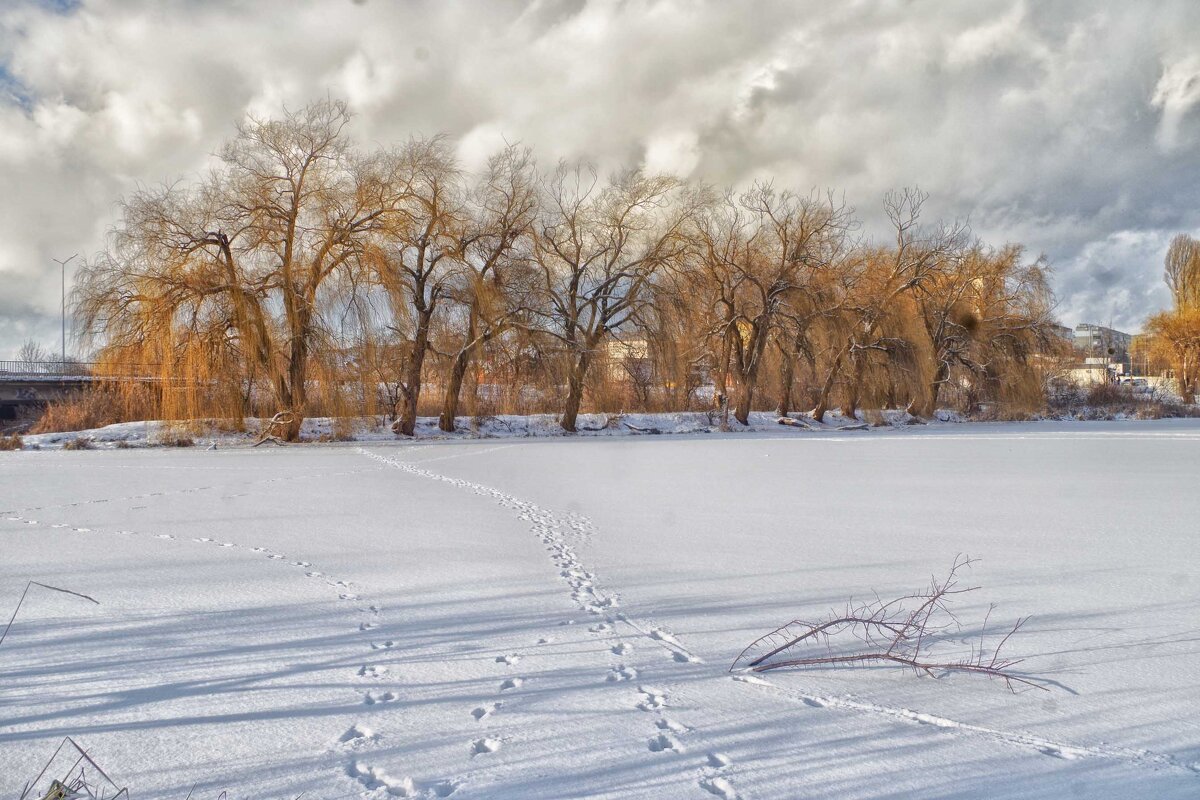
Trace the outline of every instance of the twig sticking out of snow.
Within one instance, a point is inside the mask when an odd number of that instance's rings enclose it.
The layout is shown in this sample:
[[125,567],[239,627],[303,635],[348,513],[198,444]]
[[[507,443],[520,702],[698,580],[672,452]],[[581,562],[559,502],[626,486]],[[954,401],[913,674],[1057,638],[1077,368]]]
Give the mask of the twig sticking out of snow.
[[[866,603],[850,602],[842,613],[834,612],[817,622],[794,620],[755,640],[741,652],[730,667],[730,671],[741,668],[762,672],[780,668],[840,665],[859,665],[876,662],[891,663],[909,667],[918,673],[933,676],[935,672],[965,672],[985,675],[1003,680],[1009,689],[1015,691],[1014,683],[1049,691],[1037,679],[1017,674],[1014,669],[1022,660],[1005,658],[1002,653],[1010,638],[1020,630],[1029,617],[1018,618],[993,647],[988,647],[988,620],[992,609],[985,615],[977,643],[972,643],[970,655],[956,659],[945,659],[930,653],[942,633],[961,627],[949,604],[956,595],[974,591],[979,587],[959,587],[958,573],[975,563],[971,558],[959,555],[945,578],[932,578],[927,589],[886,602],[878,598]],[[806,656],[796,656],[801,646],[826,644],[826,653]],[[841,650],[833,649],[847,641],[854,646]]]
[[[87,800],[129,800],[128,788],[120,788],[91,757],[88,753],[70,737],[65,737],[35,779],[26,784],[18,800],[31,800],[35,797]],[[39,788],[39,784],[48,773],[52,776],[56,774],[61,775],[61,779],[53,779],[48,787]],[[88,768],[104,782],[96,784],[87,775]],[[38,794],[31,796],[30,792],[37,790]],[[109,794],[110,788],[115,794]]]
[[100,602],[89,596],[80,593],[30,580],[27,584],[8,623],[0,637],[0,644],[2,644],[16,618],[17,615],[31,587],[37,586],[42,588],[67,594],[82,598],[96,604]]

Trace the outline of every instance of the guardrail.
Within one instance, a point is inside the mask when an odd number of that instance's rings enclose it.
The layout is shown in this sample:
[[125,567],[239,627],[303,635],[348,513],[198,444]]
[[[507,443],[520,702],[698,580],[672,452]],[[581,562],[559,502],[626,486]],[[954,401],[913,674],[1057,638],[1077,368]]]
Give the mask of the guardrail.
[[156,365],[123,365],[116,367],[89,362],[46,362],[0,361],[0,379],[11,378],[57,378],[62,379],[95,378],[144,378],[155,377],[159,371]]

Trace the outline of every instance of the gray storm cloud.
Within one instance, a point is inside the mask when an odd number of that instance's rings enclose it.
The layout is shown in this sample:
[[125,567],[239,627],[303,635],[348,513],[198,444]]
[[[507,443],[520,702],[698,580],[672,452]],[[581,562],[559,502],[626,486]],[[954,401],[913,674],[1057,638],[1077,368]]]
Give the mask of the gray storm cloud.
[[532,144],[543,161],[586,156],[606,168],[633,161],[723,184],[767,177],[799,189],[831,186],[858,208],[868,232],[878,229],[878,201],[888,188],[916,184],[931,193],[931,214],[969,219],[978,234],[991,242],[1019,241],[1051,258],[1064,322],[1099,321],[1133,329],[1168,300],[1160,279],[1163,254],[1171,234],[1200,228],[1200,4],[1193,2],[890,2],[830,3],[630,2],[468,2],[103,0],[28,2],[10,0],[0,14],[0,357],[13,352],[26,337],[57,341],[59,299],[58,258],[101,248],[121,196],[138,186],[197,174],[246,111],[264,114],[331,94],[348,100],[356,112],[355,135],[367,143],[387,143],[418,133],[447,132],[469,168],[506,139]]

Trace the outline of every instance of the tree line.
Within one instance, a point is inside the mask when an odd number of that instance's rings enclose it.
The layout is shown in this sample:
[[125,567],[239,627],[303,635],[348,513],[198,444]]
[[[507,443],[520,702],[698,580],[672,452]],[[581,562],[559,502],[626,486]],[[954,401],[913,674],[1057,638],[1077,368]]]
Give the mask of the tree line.
[[1145,332],[1149,339],[1149,354],[1167,364],[1173,371],[1179,394],[1188,401],[1195,397],[1200,369],[1200,242],[1186,234],[1178,234],[1171,242],[1165,258],[1164,278],[1172,298],[1172,308],[1151,316],[1147,321]]
[[851,416],[860,409],[902,408],[927,416],[943,402],[1041,404],[1044,360],[1059,352],[1046,265],[1013,244],[994,248],[974,238],[963,223],[928,223],[921,217],[926,194],[914,189],[892,192],[883,200],[891,237],[879,243],[863,238],[854,211],[833,193],[793,192],[766,182],[729,190],[631,168],[603,177],[586,164],[539,165],[526,146],[505,145],[475,175],[460,168],[447,137],[412,138],[395,146],[366,149],[351,144],[347,106],[328,99],[274,118],[248,117],[220,151],[217,166],[197,180],[141,189],[125,199],[105,249],[84,265],[72,297],[78,324],[103,365],[151,364],[162,379],[162,414],[193,417],[292,411],[288,438],[296,438],[303,416],[338,409],[394,413],[398,433],[413,434],[419,413],[436,410],[442,430],[452,431],[462,409],[555,410],[566,431],[575,431],[581,410],[676,410],[717,405],[743,424],[754,408],[809,409],[819,419],[836,405]]

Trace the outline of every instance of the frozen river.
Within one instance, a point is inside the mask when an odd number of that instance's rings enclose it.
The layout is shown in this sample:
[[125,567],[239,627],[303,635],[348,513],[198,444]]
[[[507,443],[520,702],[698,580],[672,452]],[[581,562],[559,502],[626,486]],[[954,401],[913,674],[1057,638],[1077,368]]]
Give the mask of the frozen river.
[[[86,593],[100,604],[35,589],[0,649],[0,795],[16,796],[65,735],[73,737],[136,798],[247,798],[432,797],[791,798],[1200,797],[1200,421],[951,426],[847,433],[474,441],[223,449],[0,453],[0,610],[6,620],[29,579]],[[1050,689],[1009,693],[1001,682],[960,674],[924,679],[900,668],[781,670],[748,681],[727,672],[732,660],[753,638],[793,618],[818,618],[854,597],[898,594],[921,587],[963,553],[979,559],[965,582],[982,587],[959,602],[966,635],[976,631],[991,602],[995,625],[1033,616],[1008,646]]]

